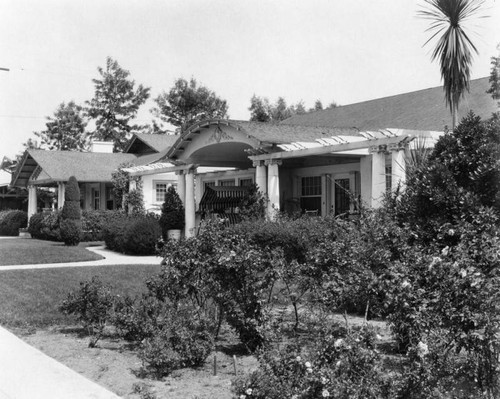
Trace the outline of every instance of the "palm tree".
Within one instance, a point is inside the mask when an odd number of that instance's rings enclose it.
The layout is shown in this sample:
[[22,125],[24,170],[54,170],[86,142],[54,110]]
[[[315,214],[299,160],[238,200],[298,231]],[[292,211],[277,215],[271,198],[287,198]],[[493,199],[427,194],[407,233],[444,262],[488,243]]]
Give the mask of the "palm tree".
[[457,125],[457,110],[460,99],[465,95],[465,90],[469,91],[470,71],[473,56],[473,52],[478,53],[477,49],[464,29],[464,23],[477,13],[485,0],[425,0],[429,8],[419,11],[420,16],[432,21],[427,31],[433,32],[432,36],[427,40],[426,45],[440,34],[432,54],[432,61],[439,59],[445,94],[446,103],[450,108],[452,115],[452,130]]

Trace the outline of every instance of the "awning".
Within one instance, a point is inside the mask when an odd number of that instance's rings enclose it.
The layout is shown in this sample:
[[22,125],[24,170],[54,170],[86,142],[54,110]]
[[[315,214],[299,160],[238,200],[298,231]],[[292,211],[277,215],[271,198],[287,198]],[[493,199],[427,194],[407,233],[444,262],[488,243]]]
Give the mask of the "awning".
[[250,187],[242,186],[207,186],[200,202],[199,210],[203,212],[213,212],[217,213],[224,212],[234,213],[236,207],[238,207],[243,199],[249,194]]

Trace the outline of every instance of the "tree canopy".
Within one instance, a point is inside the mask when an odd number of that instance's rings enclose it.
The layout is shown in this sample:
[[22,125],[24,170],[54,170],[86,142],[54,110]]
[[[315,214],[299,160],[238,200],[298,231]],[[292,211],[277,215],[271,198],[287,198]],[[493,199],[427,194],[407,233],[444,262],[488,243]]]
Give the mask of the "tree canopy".
[[135,89],[135,81],[130,79],[130,72],[120,67],[119,63],[108,56],[105,68],[98,67],[98,71],[101,77],[100,79],[92,79],[95,86],[95,94],[93,99],[87,102],[88,107],[87,110],[89,116],[95,120],[96,130],[92,133],[92,137],[99,140],[114,141],[114,151],[120,151],[124,149],[129,135],[133,130],[138,130],[140,127],[136,125],[131,125],[131,121],[137,114],[139,108],[149,97],[149,93],[150,89],[139,84]]
[[[41,147],[45,147],[49,150],[61,150],[65,151],[69,150],[80,151],[86,149],[88,135],[85,129],[87,124],[83,115],[83,108],[71,101],[66,104],[62,102],[55,112],[53,117],[47,117],[46,129],[42,131],[33,133],[41,140]],[[26,148],[31,148],[34,143],[28,143]]]
[[221,99],[217,94],[206,87],[200,84],[193,77],[188,81],[180,77],[174,82],[174,86],[168,92],[164,92],[158,96],[155,100],[157,106],[152,109],[153,114],[158,117],[162,121],[177,127],[178,131],[183,129],[200,120],[207,119],[226,118],[228,107],[226,100]]

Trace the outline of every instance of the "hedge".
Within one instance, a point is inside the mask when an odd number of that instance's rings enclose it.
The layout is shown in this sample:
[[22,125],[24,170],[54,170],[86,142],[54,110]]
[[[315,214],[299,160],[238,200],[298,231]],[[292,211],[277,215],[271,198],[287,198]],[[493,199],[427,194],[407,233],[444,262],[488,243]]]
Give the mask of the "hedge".
[[0,236],[19,236],[19,229],[27,226],[27,214],[25,211],[17,210],[7,210],[3,211],[0,211]]

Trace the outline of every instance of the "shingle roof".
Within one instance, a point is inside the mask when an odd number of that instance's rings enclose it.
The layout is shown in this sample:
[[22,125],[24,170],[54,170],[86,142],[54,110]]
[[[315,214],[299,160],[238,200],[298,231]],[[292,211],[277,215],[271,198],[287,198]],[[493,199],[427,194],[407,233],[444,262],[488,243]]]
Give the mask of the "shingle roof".
[[[339,107],[300,115],[295,115],[283,122],[284,124],[306,126],[320,126],[334,128],[356,127],[360,130],[375,130],[389,128],[431,131],[443,131],[446,124],[451,128],[451,116],[449,108],[445,104],[443,87],[439,86],[427,89]],[[472,110],[483,119],[490,118],[492,113],[498,111],[497,103],[486,91],[489,87],[488,77],[470,81],[470,91],[461,101],[458,112],[459,120]]]
[[44,173],[40,175],[40,179],[49,180],[52,182],[67,181],[70,176],[75,176],[79,182],[109,182],[111,179],[111,174],[117,169],[119,165],[125,162],[133,162],[137,160],[137,155],[120,153],[95,153],[85,152],[63,151],[27,150],[24,155],[22,161],[13,176],[12,184],[19,187],[26,186],[31,175],[38,165]]
[[138,153],[137,149],[143,151],[144,145],[139,145],[142,143],[146,145],[149,149],[151,150],[147,152],[160,152],[172,146],[174,142],[178,139],[179,135],[157,134],[143,134],[135,133],[133,136],[124,152],[131,153]]

